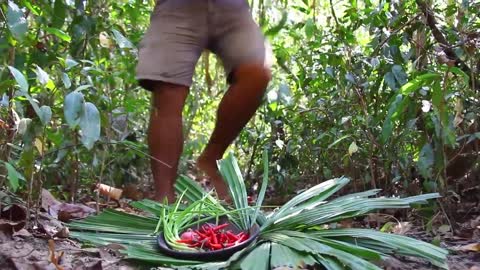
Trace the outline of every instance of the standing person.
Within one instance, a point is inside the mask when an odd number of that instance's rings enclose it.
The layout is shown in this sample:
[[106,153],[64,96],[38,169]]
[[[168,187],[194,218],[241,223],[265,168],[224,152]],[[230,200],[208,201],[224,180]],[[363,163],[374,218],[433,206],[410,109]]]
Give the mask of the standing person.
[[[137,68],[137,79],[142,87],[152,92],[152,109],[148,134],[149,149],[152,156],[151,166],[155,184],[155,199],[163,202],[165,198],[172,203],[175,199],[174,187],[180,156],[183,149],[182,111],[188,94],[197,61],[204,50],[209,50],[217,55],[223,63],[229,86],[218,107],[215,127],[207,145],[197,161],[197,167],[208,175],[220,199],[228,199],[228,187],[219,174],[216,163],[252,117],[260,105],[267,86],[271,78],[269,58],[270,51],[267,47],[261,30],[252,18],[247,0],[158,0],[150,19],[150,25],[139,47],[139,60]],[[163,161],[171,166],[166,166],[157,160]]]

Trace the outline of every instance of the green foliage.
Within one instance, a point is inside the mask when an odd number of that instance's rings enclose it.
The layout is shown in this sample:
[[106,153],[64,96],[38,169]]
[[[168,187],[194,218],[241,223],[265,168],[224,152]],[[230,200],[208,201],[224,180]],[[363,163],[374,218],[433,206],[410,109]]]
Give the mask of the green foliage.
[[[439,198],[436,193],[404,198],[368,198],[379,192],[375,190],[358,194],[351,194],[327,202],[327,198],[349,182],[345,177],[327,181],[300,194],[279,209],[267,215],[262,211],[261,216],[265,216],[266,221],[262,226],[257,240],[225,261],[205,264],[197,261],[183,260],[167,256],[154,247],[157,230],[153,231],[152,220],[158,220],[160,231],[167,238],[171,236],[176,240],[184,222],[190,223],[188,216],[201,216],[205,214],[217,215],[218,207],[206,208],[204,204],[209,195],[205,192],[189,197],[194,200],[185,208],[178,212],[180,199],[176,204],[168,206],[149,201],[135,203],[142,209],[146,209],[153,214],[153,218],[144,218],[131,214],[119,213],[114,222],[113,218],[117,211],[110,210],[95,217],[90,217],[82,221],[77,221],[70,225],[73,237],[99,245],[115,243],[124,245],[126,257],[140,262],[181,269],[215,269],[219,268],[236,269],[270,269],[274,266],[302,266],[321,265],[329,269],[382,269],[373,264],[394,254],[399,254],[420,257],[441,268],[446,269],[446,251],[433,245],[404,236],[385,233],[364,229],[343,229],[331,225],[333,222],[364,215],[377,209],[408,207],[412,204],[425,203],[427,199]],[[198,188],[193,180],[182,176],[178,181],[182,187],[192,187],[193,192],[180,188],[181,194],[195,193]],[[239,167],[233,156],[229,156],[218,165],[225,170]],[[237,187],[242,185],[243,180],[235,174],[228,176],[227,182]],[[243,198],[244,190],[230,189],[232,198]],[[236,205],[230,212],[240,212],[249,208],[241,209]],[[143,222],[140,228],[135,229],[134,224]],[[239,215],[240,220],[249,220]],[[184,223],[184,229],[191,225]],[[201,212],[197,205],[202,205]],[[170,246],[176,245],[171,241]]]
[[[232,150],[247,169],[242,176],[246,187],[251,191],[260,181],[262,150],[266,148],[271,159],[270,187],[279,195],[288,195],[308,185],[314,185],[338,175],[345,175],[354,180],[353,191],[377,188],[409,195],[422,193],[415,188],[418,179],[426,190],[444,192],[450,189],[459,193],[447,180],[456,177],[449,170],[465,156],[473,155],[472,167],[478,154],[469,151],[478,141],[479,98],[477,66],[480,58],[478,43],[478,4],[471,1],[427,1],[428,10],[434,13],[439,30],[448,44],[440,44],[425,19],[418,1],[276,1],[252,1],[252,14],[262,27],[274,51],[273,78],[261,108],[237,139]],[[70,194],[97,181],[119,186],[134,182],[146,183],[150,178],[146,139],[150,107],[150,94],[138,87],[135,77],[138,45],[148,26],[155,0],[118,1],[25,1],[3,1],[0,5],[0,118],[10,127],[0,131],[0,160],[11,163],[27,179],[53,189],[70,186]],[[185,174],[191,159],[196,158],[205,145],[213,129],[217,105],[227,86],[221,64],[212,54],[206,54],[199,62],[184,112],[186,141],[180,172]],[[6,169],[2,169],[0,177],[7,177]],[[452,56],[461,60],[452,64]],[[331,258],[323,256],[321,260],[328,262]],[[453,49],[453,55],[444,48]]]

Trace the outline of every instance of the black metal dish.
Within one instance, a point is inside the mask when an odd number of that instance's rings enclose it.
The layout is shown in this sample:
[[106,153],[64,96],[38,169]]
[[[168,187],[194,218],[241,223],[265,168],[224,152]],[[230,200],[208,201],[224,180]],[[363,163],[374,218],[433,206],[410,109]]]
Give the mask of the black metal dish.
[[[158,246],[161,252],[172,257],[179,259],[202,261],[220,261],[229,259],[233,254],[243,249],[251,244],[258,236],[260,232],[259,226],[256,223],[249,231],[250,238],[238,245],[220,250],[210,251],[193,252],[187,251],[179,251],[172,249],[166,242],[162,232],[157,237]],[[241,232],[242,230],[233,224],[231,224],[225,229],[231,230],[235,233]],[[198,224],[190,229],[199,229],[201,225],[210,222],[214,223],[215,219],[211,221],[207,221],[203,223]],[[228,217],[219,217],[219,223],[223,223],[228,222]]]

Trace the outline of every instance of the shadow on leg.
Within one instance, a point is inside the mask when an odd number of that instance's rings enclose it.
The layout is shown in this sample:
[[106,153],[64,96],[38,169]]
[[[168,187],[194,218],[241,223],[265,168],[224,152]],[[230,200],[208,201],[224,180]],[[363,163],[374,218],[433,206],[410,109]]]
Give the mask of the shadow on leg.
[[[189,91],[188,87],[184,86],[160,82],[156,82],[151,85],[153,106],[151,113],[148,135],[148,141],[150,153],[155,159],[151,159],[151,165],[155,187],[155,200],[162,202],[166,198],[170,204],[175,200],[175,191],[174,187],[179,161],[183,148],[184,138],[183,140],[182,118],[182,114],[185,101]],[[164,161],[169,167],[156,160]]]
[[220,198],[229,200],[228,187],[220,175],[217,168],[216,161],[222,158],[227,148],[234,140],[252,117],[260,105],[267,86],[271,78],[270,70],[262,64],[245,64],[238,67],[233,74],[233,82],[224,96],[218,108],[215,128],[206,147],[197,162],[197,166],[209,176]]

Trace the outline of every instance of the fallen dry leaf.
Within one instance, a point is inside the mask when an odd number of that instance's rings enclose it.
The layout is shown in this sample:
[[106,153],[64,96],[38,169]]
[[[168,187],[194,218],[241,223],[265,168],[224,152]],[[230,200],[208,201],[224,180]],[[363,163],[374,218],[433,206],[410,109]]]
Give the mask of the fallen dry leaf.
[[72,219],[82,219],[96,212],[95,210],[87,206],[79,204],[73,204],[63,203],[59,205],[58,210],[58,219],[64,222],[68,222]]
[[443,234],[445,234],[451,231],[451,226],[444,224],[445,225],[440,225],[442,226],[438,227],[437,232]]
[[47,190],[43,189],[42,192],[42,208],[50,215],[55,218],[57,218],[63,222],[67,222],[72,219],[79,219],[87,217],[91,214],[95,213],[95,210],[87,206],[80,204],[63,203],[55,199],[51,193]]
[[41,206],[46,212],[55,217],[57,216],[55,215],[58,210],[55,210],[55,213],[51,213],[51,209],[53,206],[54,210],[59,204],[60,206],[61,202],[55,199],[53,195],[47,190],[46,189],[42,189],[41,200]]
[[26,208],[18,204],[12,204],[2,208],[1,214],[1,218],[7,219],[16,222],[25,221],[27,217],[27,212]]
[[409,222],[400,222],[395,226],[393,227],[392,232],[395,234],[403,235],[407,232],[411,230],[412,226]]
[[23,229],[26,223],[24,221],[20,222],[14,222],[2,219],[0,219],[0,242],[11,240],[14,233]]
[[63,227],[62,229],[57,232],[54,236],[55,237],[64,238],[68,238],[69,236],[69,231],[68,227]]
[[473,244],[469,244],[462,246],[456,249],[459,251],[469,252],[470,251],[476,252],[480,252],[480,243],[471,243]]
[[16,232],[14,232],[13,236],[17,236],[26,238],[31,236],[32,234],[27,230],[23,228],[23,229],[20,230]]

